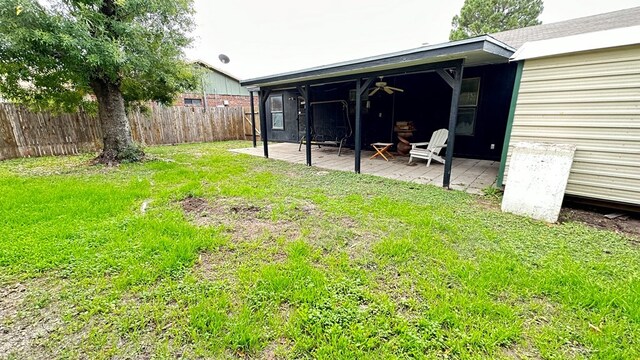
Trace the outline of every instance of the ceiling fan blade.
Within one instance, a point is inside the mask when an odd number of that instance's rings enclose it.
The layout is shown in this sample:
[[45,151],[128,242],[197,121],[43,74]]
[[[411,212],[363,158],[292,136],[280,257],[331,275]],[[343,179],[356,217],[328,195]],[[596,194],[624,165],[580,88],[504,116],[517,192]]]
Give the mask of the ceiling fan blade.
[[380,90],[380,89],[381,88],[377,87],[369,93],[369,96],[372,96]]
[[383,90],[388,94],[393,94],[393,91],[388,87],[384,87]]
[[387,88],[391,89],[391,90],[400,92],[404,92],[404,90],[399,88],[388,86]]

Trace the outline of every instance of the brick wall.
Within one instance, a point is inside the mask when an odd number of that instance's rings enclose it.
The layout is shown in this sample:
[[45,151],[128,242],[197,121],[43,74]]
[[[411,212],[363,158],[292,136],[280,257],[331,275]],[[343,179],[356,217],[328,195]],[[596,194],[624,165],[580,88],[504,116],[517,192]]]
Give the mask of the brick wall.
[[[232,95],[221,95],[207,94],[207,106],[212,107],[225,106],[224,101],[229,101],[227,106],[232,107],[241,107],[250,108],[250,96]],[[183,94],[177,98],[176,106],[194,106],[192,105],[185,105],[185,99],[197,99],[202,100],[202,94]],[[258,97],[254,95],[254,104],[257,109],[258,103]]]

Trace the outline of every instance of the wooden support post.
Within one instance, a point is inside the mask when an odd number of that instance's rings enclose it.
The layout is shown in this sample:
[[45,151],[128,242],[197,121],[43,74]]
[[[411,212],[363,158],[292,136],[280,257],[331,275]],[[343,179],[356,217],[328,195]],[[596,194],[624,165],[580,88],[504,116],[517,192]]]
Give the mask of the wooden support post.
[[311,148],[311,125],[312,121],[311,116],[311,88],[309,84],[304,85],[305,109],[306,133],[305,135],[306,139],[306,155],[307,165],[310,166],[312,165]]
[[256,124],[255,114],[254,99],[254,92],[250,90],[250,104],[251,116],[252,134],[252,138],[253,148],[257,147],[257,143]]
[[354,169],[355,173],[360,173],[361,169],[361,110],[362,104],[361,97],[362,99],[361,79],[357,79],[356,84],[356,97],[355,120],[355,165]]
[[449,131],[446,150],[446,154],[445,167],[443,179],[443,187],[448,188],[450,187],[451,173],[453,157],[455,137],[455,132],[457,123],[458,107],[459,100],[461,89],[463,73],[464,61],[462,60],[455,68],[455,72],[453,80],[452,94],[449,123],[448,131]]
[[259,111],[261,127],[261,136],[263,143],[264,155],[265,159],[269,157],[268,151],[267,124],[266,108],[266,104],[268,97],[271,91],[267,89],[263,90],[261,88],[259,98]]
[[375,78],[372,77],[367,79],[363,83],[360,78],[357,79],[356,84],[356,97],[355,120],[355,169],[354,167],[355,173],[360,173],[361,169],[361,152],[362,140],[361,136],[362,132],[361,128],[362,96],[371,84]]

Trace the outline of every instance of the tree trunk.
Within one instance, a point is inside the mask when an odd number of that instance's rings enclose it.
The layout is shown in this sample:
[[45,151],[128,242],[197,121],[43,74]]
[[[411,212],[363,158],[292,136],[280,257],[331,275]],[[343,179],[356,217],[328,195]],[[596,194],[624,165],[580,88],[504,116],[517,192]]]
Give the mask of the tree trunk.
[[100,80],[92,80],[91,85],[97,99],[99,118],[103,135],[103,149],[101,154],[96,160],[102,163],[112,164],[122,161],[135,161],[140,160],[143,154],[141,150],[136,147],[132,139],[131,130],[126,114],[124,99],[121,91],[118,85]]

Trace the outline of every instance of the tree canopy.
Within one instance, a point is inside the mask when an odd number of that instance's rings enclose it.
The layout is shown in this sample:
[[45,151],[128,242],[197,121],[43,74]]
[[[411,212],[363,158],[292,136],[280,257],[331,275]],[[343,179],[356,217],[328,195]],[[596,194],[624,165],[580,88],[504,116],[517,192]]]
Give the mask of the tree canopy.
[[65,110],[76,109],[88,95],[94,93],[90,83],[97,79],[118,85],[126,102],[146,101],[150,100],[170,104],[175,94],[185,88],[190,88],[195,82],[194,76],[184,60],[183,49],[191,43],[189,33],[193,27],[192,12],[192,0],[50,0],[45,5],[35,0],[0,0],[0,92],[6,97],[21,103]]
[[540,24],[538,18],[543,9],[543,0],[465,0],[464,4],[459,15],[454,16],[452,23],[452,29],[450,33],[450,40],[459,40],[481,35]]
[[41,2],[37,0],[0,0],[0,92],[6,98],[35,107],[71,111],[95,95],[103,138],[103,150],[98,160],[107,163],[140,159],[144,154],[133,142],[125,110],[127,104],[151,100],[170,105],[176,93],[195,85],[196,79],[184,58],[183,49],[192,42],[189,34],[193,27],[193,0],[50,0]]

